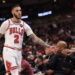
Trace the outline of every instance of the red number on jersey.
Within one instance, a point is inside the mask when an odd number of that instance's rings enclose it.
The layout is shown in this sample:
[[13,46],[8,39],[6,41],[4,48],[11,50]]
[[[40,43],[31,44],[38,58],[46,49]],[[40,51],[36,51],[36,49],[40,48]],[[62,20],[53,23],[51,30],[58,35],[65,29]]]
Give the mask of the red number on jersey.
[[19,35],[14,35],[15,41],[14,39],[14,43],[18,44],[19,42]]

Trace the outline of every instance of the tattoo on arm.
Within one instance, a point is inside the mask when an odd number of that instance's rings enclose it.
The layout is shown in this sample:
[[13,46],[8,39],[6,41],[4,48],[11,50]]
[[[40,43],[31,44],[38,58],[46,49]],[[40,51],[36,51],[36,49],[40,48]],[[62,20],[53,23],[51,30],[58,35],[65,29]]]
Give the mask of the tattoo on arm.
[[39,38],[34,34],[33,34],[29,36],[33,41],[35,44],[38,44],[46,48],[47,46],[49,49],[50,46],[41,39]]

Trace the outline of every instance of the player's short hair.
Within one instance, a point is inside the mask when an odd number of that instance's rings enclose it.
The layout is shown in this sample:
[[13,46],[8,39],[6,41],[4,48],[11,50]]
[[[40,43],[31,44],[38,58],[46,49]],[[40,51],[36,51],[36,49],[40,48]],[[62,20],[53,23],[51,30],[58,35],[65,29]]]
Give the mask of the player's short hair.
[[13,5],[11,9],[11,11],[16,7],[22,7],[18,4],[14,5]]

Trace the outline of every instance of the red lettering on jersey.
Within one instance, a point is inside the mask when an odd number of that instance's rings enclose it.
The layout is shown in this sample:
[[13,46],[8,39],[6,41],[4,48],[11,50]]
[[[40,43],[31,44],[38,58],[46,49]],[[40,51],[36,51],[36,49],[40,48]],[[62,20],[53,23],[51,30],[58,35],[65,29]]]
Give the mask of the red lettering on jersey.
[[21,33],[21,37],[23,35],[23,31],[24,31],[22,28]]
[[19,34],[20,32],[20,27],[19,29]]
[[18,32],[18,28],[16,26],[17,30],[16,28],[16,33],[20,33]]
[[9,34],[16,33],[20,34],[22,37],[24,30],[23,29],[15,27],[11,28],[10,27],[10,31]]
[[15,29],[15,33],[17,33],[17,26]]
[[15,28],[13,28],[13,33],[15,33]]
[[8,34],[12,34],[12,29],[11,27],[9,31],[10,33]]

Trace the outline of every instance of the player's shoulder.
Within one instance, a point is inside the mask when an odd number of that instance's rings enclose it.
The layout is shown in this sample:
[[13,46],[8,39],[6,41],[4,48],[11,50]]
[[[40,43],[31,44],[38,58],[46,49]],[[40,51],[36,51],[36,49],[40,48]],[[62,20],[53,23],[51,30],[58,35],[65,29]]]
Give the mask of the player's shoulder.
[[9,26],[9,22],[8,19],[3,22],[2,23],[0,27],[8,27]]
[[21,23],[25,23],[25,21],[21,20]]
[[22,25],[29,26],[25,21],[21,20],[21,22],[24,24]]
[[1,23],[4,24],[8,24],[9,23],[9,19],[8,19],[3,22]]

